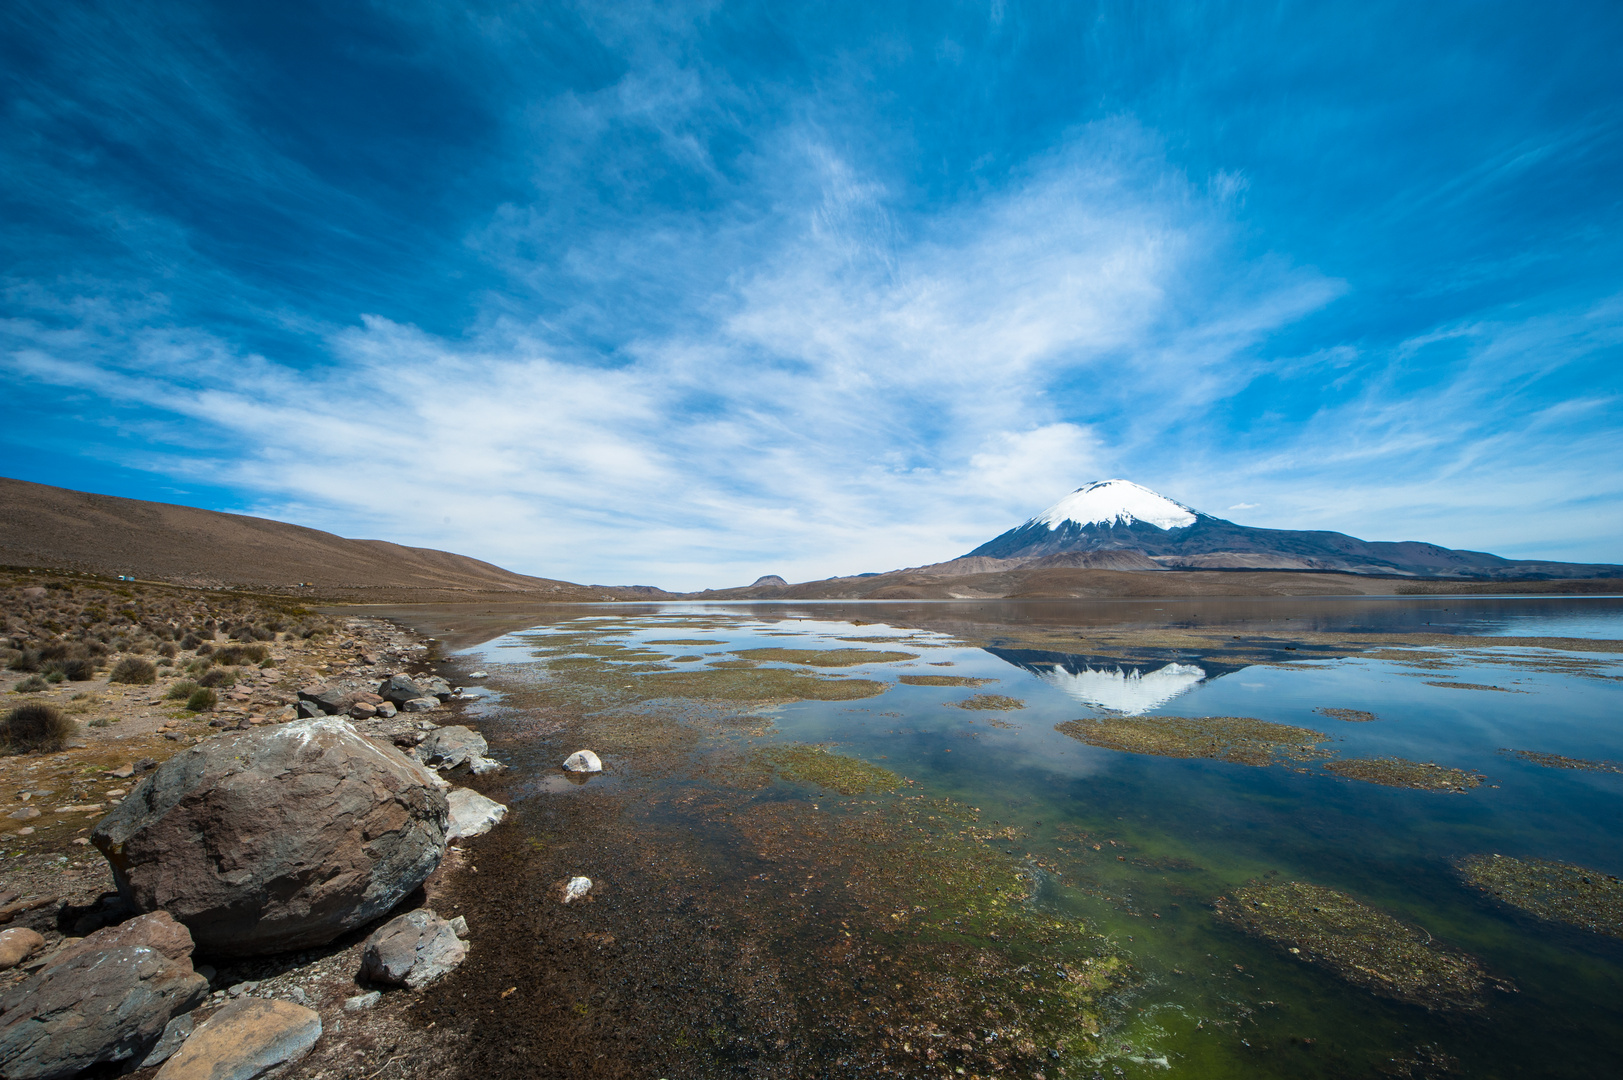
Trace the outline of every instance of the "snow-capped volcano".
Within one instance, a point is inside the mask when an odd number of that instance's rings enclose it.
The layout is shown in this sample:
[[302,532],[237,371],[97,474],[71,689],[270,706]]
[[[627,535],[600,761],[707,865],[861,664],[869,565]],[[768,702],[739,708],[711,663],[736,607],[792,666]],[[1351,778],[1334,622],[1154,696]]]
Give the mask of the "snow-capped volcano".
[[1047,525],[1051,531],[1068,521],[1080,526],[1101,525],[1130,525],[1139,521],[1163,529],[1183,528],[1196,523],[1197,512],[1149,489],[1125,479],[1111,479],[1091,483],[1076,490],[1027,523]]
[[1482,552],[1453,550],[1422,542],[1369,542],[1337,532],[1269,529],[1245,526],[1195,510],[1133,482],[1119,478],[1089,483],[1068,495],[1043,512],[961,557],[1000,560],[996,566],[977,565],[974,574],[1014,568],[1097,568],[1115,571],[1174,570],[1250,570],[1330,571],[1391,576],[1505,578],[1522,577],[1621,577],[1618,567],[1507,560]]

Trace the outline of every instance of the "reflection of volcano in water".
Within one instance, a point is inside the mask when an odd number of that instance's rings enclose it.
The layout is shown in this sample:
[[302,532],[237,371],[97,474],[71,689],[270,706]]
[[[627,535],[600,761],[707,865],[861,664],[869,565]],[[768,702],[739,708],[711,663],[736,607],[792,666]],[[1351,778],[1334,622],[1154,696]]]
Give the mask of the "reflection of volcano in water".
[[1120,668],[1071,671],[1059,664],[1034,672],[1043,680],[1081,703],[1131,715],[1139,714],[1155,708],[1192,688],[1205,678],[1206,672],[1200,667],[1178,663],[1171,663],[1145,674],[1136,668],[1126,672]]
[[1093,658],[1065,653],[992,647],[985,650],[1006,662],[1030,672],[1083,704],[1133,715],[1151,710],[1189,690],[1214,673],[1220,675],[1236,669],[1207,663],[1206,667],[1172,662],[1146,673],[1136,666],[1124,668],[1118,659],[1105,659],[1095,668]]

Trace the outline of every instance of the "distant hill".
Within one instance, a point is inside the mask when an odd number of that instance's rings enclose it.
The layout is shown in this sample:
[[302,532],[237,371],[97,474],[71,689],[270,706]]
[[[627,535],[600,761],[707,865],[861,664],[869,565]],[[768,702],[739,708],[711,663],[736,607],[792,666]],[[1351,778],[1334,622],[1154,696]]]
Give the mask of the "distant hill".
[[77,570],[199,586],[253,588],[296,595],[395,602],[483,598],[561,601],[648,599],[670,595],[651,587],[600,587],[521,575],[473,558],[432,549],[409,547],[378,540],[359,540],[273,520],[77,491],[0,477],[0,565]]
[[1314,570],[1371,575],[1492,580],[1623,577],[1623,566],[1506,559],[1483,552],[1450,549],[1423,542],[1370,542],[1337,532],[1284,530],[1247,527],[1192,509],[1127,480],[1115,479],[1087,484],[1037,516],[969,552],[963,559],[980,558],[1022,562],[1072,554],[1116,552],[1142,559],[1162,569]]

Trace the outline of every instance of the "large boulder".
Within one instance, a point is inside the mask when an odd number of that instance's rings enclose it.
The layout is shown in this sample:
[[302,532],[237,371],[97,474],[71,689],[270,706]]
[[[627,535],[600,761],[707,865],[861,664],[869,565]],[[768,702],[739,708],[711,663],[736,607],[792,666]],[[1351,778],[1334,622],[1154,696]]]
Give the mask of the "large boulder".
[[373,932],[363,945],[361,976],[371,982],[417,989],[458,966],[466,958],[466,950],[456,933],[453,924],[427,909],[417,909],[395,918]]
[[53,955],[44,968],[0,998],[0,1075],[12,1080],[49,1080],[72,1077],[100,1063],[138,1063],[157,1042],[172,1018],[195,1009],[208,995],[208,982],[193,970],[190,959],[192,943],[185,929],[164,913],[158,912],[97,932]]
[[420,885],[438,865],[445,850],[449,808],[435,776],[399,752],[363,737],[343,718],[323,717],[209,739],[175,756],[148,776],[96,827],[91,839],[110,861],[120,892],[141,911],[164,909],[184,923],[203,952],[223,956],[257,955],[321,945],[382,915]]
[[251,1080],[280,1065],[303,1057],[321,1036],[323,1024],[315,1010],[286,1001],[241,996],[214,1013],[185,1040],[157,1073],[158,1080]]

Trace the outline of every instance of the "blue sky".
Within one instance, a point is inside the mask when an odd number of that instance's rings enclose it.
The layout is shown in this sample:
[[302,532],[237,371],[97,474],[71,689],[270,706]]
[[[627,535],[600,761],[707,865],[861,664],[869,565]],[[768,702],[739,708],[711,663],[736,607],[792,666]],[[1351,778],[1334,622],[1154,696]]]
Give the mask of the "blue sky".
[[0,473],[68,487],[271,516],[341,533],[458,550],[528,572],[595,582],[719,587],[773,572],[798,580],[930,562],[961,554],[1090,480],[1123,475],[1204,510],[1249,524],[1429,541],[1516,556],[1623,562],[1623,7],[1614,3],[728,4],[61,4],[11,0],[0,14],[0,372],[5,398]]

